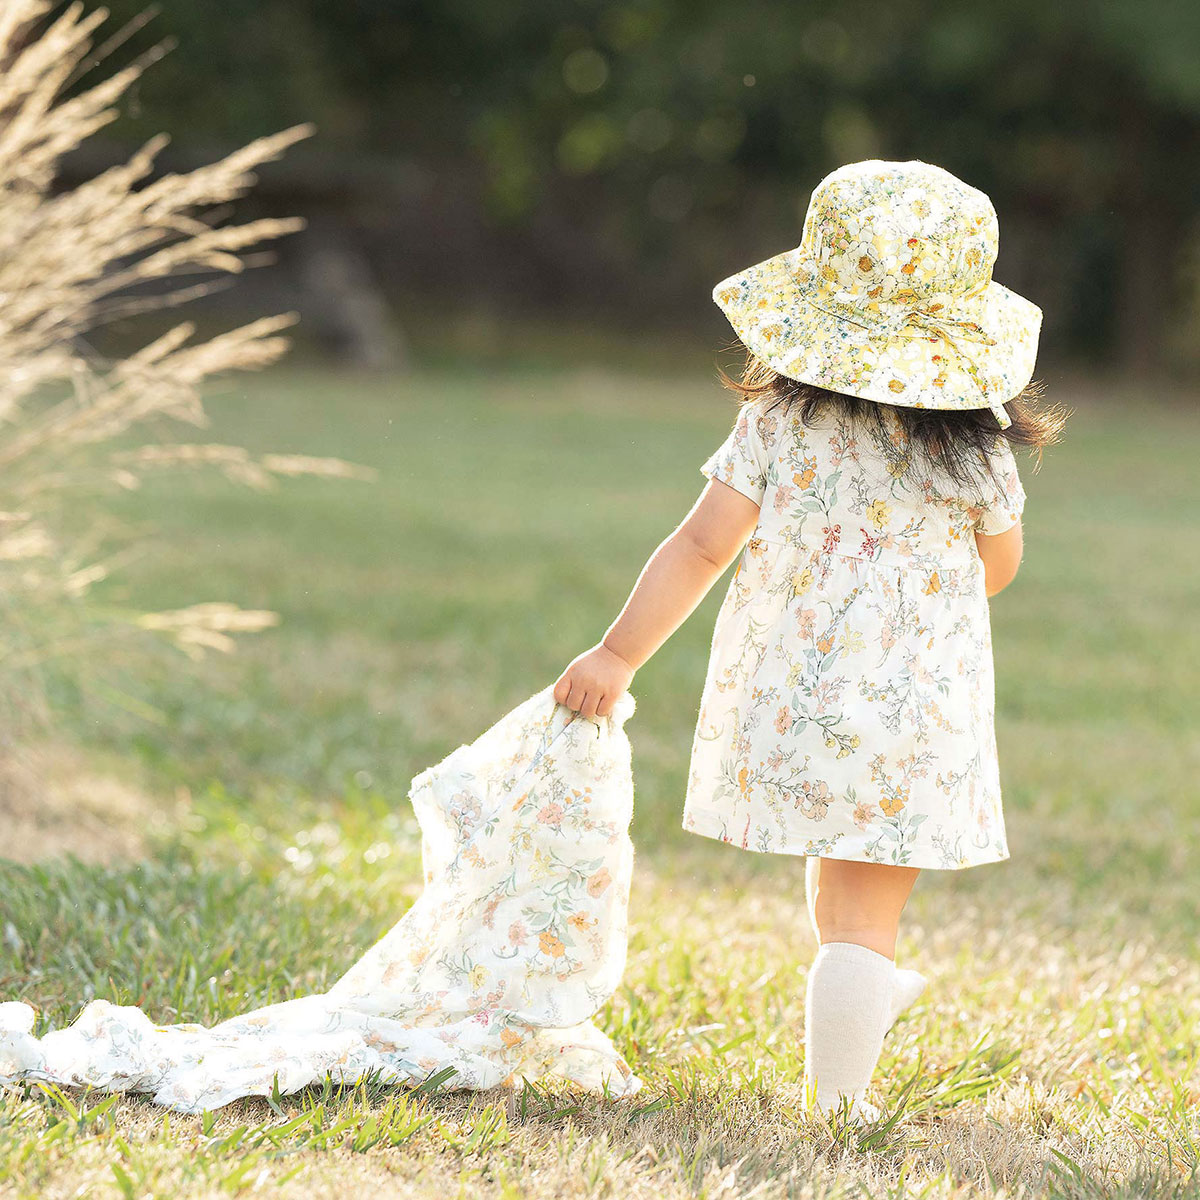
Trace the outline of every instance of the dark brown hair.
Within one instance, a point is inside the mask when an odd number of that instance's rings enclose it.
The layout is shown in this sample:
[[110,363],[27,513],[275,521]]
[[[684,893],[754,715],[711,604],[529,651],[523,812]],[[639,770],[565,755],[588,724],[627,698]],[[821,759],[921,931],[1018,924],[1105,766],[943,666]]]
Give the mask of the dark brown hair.
[[800,419],[810,427],[831,408],[855,421],[868,421],[888,444],[884,409],[892,411],[906,436],[908,460],[902,473],[912,473],[922,468],[939,470],[956,483],[968,486],[979,482],[983,463],[994,477],[991,458],[998,434],[1013,447],[1024,446],[1036,450],[1034,470],[1040,466],[1042,449],[1058,441],[1070,412],[1057,404],[1043,408],[1044,384],[1032,380],[1021,393],[1003,404],[1012,424],[1001,430],[991,409],[944,410],[883,404],[797,381],[775,371],[736,338],[724,349],[743,352],[746,360],[739,379],[734,379],[718,364],[717,369],[721,384],[737,394],[739,405],[765,399],[764,412],[781,405],[799,404]]

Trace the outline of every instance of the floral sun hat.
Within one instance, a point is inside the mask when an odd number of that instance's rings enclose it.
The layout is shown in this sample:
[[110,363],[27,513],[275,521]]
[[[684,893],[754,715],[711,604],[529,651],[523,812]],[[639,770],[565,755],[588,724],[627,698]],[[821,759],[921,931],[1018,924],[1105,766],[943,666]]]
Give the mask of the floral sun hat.
[[812,193],[799,246],[729,276],[714,287],[713,297],[751,353],[787,377],[869,400],[914,408],[992,409],[1001,428],[1012,424],[1002,404],[1020,393],[1033,374],[1042,309],[990,278],[998,250],[998,221],[989,197],[940,167],[917,160],[895,162],[873,159],[843,166],[826,176]]

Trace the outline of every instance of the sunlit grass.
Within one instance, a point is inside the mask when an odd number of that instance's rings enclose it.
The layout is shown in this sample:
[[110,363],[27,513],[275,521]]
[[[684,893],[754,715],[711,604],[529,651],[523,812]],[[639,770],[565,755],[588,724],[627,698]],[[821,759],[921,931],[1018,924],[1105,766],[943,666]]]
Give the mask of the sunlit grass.
[[[0,1188],[27,1195],[231,1194],[280,1183],[280,1194],[344,1196],[357,1188],[427,1196],[943,1196],[1180,1197],[1200,1191],[1200,929],[1190,852],[1200,834],[1195,782],[1200,750],[1194,719],[1200,635],[1182,616],[1200,595],[1200,532],[1191,516],[1196,418],[1183,408],[1097,404],[1077,395],[1068,439],[1027,482],[1026,559],[1016,583],[993,601],[1000,751],[1012,860],[993,867],[922,875],[904,918],[897,959],[928,974],[930,987],[889,1033],[876,1080],[886,1119],[866,1130],[812,1124],[800,1114],[804,976],[814,948],[805,913],[802,858],[752,855],[679,830],[688,749],[721,583],[633,683],[637,866],[625,983],[597,1017],[647,1084],[634,1099],[610,1106],[560,1087],[520,1096],[363,1088],[242,1102],[205,1119],[166,1115],[143,1100],[14,1089],[0,1105]],[[154,521],[157,540],[108,590],[160,609],[215,596],[283,613],[281,628],[243,640],[236,660],[106,673],[104,695],[55,684],[64,736],[162,803],[172,821],[146,836],[144,862],[100,866],[67,858],[1,869],[0,997],[37,1003],[47,1024],[61,1024],[91,995],[143,1005],[158,1019],[210,1021],[328,984],[420,894],[419,835],[404,795],[409,779],[556,676],[569,658],[601,635],[650,551],[686,511],[703,481],[697,467],[729,428],[733,410],[711,381],[589,371],[459,372],[369,381],[294,370],[253,380],[254,401],[212,400],[220,437],[257,447],[337,455],[379,469],[372,485],[291,481],[269,495],[245,494],[210,478],[152,482],[114,509],[124,522]]]

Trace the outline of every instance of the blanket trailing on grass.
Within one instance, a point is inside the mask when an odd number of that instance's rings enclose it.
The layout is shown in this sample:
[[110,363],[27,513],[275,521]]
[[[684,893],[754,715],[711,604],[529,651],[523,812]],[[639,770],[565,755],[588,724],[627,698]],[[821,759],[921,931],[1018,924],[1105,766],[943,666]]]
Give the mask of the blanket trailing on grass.
[[245,1095],[287,1094],[329,1077],[345,1085],[372,1074],[394,1084],[419,1083],[450,1067],[441,1087],[478,1089],[554,1075],[615,1098],[630,1095],[643,1085],[592,1018],[624,974],[633,850],[629,835],[633,796],[630,744],[622,726],[636,707],[631,693],[623,693],[610,716],[589,720],[556,703],[550,686],[518,705],[481,736],[412,779],[409,794],[422,832],[423,892],[401,920],[326,992],[270,1005],[207,1027],[197,1024],[157,1025],[139,1009],[96,1000],[86,1005],[71,1026],[34,1037],[35,1010],[25,1003],[0,1003],[0,1081],[33,1080],[153,1094],[157,1103],[188,1114],[214,1109]]

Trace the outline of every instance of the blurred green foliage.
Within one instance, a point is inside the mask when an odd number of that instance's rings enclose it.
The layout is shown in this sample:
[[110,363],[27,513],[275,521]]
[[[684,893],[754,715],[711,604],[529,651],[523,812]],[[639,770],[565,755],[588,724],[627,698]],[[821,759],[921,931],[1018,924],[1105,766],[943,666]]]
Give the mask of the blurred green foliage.
[[[542,208],[565,196],[567,224],[605,256],[653,280],[690,262],[667,298],[692,295],[691,289],[796,241],[810,189],[823,174],[846,161],[873,156],[936,161],[991,194],[1002,217],[1001,277],[1050,309],[1046,329],[1087,353],[1115,351],[1132,366],[1188,356],[1195,339],[1200,178],[1200,7],[1189,0],[1005,0],[898,0],[894,3],[654,0],[160,0],[158,17],[132,39],[140,48],[167,34],[179,40],[168,65],[148,72],[124,132],[130,137],[170,128],[185,141],[230,143],[303,119],[319,123],[315,154],[398,161],[435,180],[455,164],[478,189],[479,218],[492,230],[535,230],[543,243],[550,237]],[[146,0],[110,0],[118,23],[142,13]],[[444,231],[449,264],[458,236]],[[577,284],[581,296],[597,286],[590,276]],[[446,175],[445,191],[459,191],[458,175]],[[631,304],[628,272],[617,290]],[[446,211],[461,198],[436,199]]]

